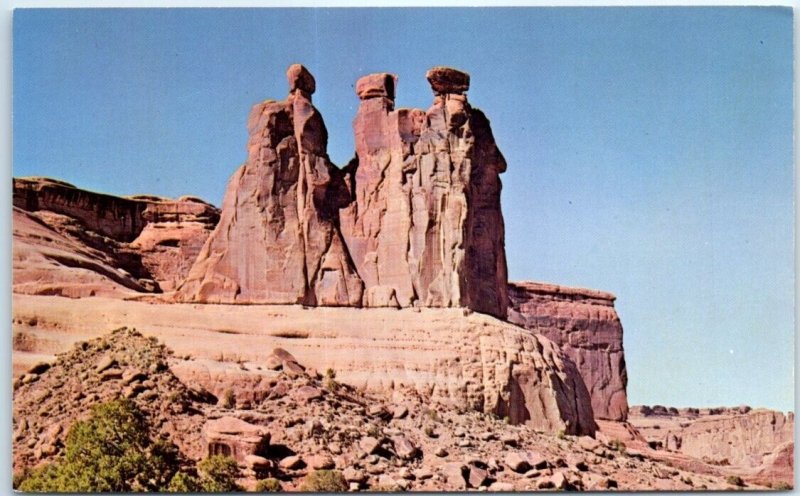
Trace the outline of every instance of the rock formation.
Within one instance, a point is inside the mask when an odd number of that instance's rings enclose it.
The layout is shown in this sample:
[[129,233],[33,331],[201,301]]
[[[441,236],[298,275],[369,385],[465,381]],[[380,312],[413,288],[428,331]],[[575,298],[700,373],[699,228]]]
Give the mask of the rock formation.
[[553,340],[576,365],[592,397],[592,407],[596,418],[621,421],[626,419],[628,408],[626,391],[627,377],[623,346],[623,329],[613,304],[615,297],[611,294],[589,289],[581,289],[534,282],[509,283],[510,307],[507,320]]
[[16,292],[39,294],[56,294],[75,297],[98,295],[123,295],[135,292],[169,291],[184,279],[205,240],[217,222],[220,214],[215,207],[197,198],[185,196],[175,200],[151,196],[117,197],[83,190],[63,182],[45,178],[15,178],[13,186],[14,275],[12,288]]
[[720,470],[733,472],[754,483],[775,485],[781,483],[793,485],[794,414],[747,407],[687,408],[677,409],[657,405],[631,407],[630,421],[651,445],[661,451],[686,455]]
[[268,100],[253,106],[248,122],[248,159],[231,178],[224,198],[221,220],[207,241],[186,280],[177,291],[178,300],[223,303],[300,303],[306,305],[361,306],[363,284],[351,262],[338,228],[338,210],[348,202],[349,198],[340,173],[327,157],[327,132],[321,116],[311,103],[311,96],[315,89],[314,78],[303,66],[293,64],[287,73],[290,90],[289,98],[279,102]]
[[346,169],[353,202],[341,214],[342,232],[357,269],[365,284],[365,306],[388,306],[465,307],[503,318],[507,305],[503,220],[500,208],[500,173],[505,170],[506,164],[494,141],[488,120],[480,111],[469,106],[465,93],[469,86],[469,75],[447,68],[433,68],[427,75],[435,94],[434,103],[427,112],[417,109],[393,109],[397,79],[393,74],[373,74],[361,78],[355,87],[361,102],[354,124],[357,157]]
[[246,458],[253,455],[260,456],[266,453],[270,439],[270,433],[263,427],[251,424],[235,417],[226,416],[221,418],[208,421],[203,427],[202,435],[206,456],[220,455],[233,457],[241,465],[246,465]]
[[[618,450],[618,444],[584,436],[563,439],[525,425],[512,425],[497,416],[431,403],[425,394],[389,395],[357,389],[303,365],[284,349],[262,350],[270,361],[222,363],[232,368],[253,370],[264,378],[263,395],[244,403],[218,399],[199,389],[190,389],[170,371],[177,364],[193,360],[175,357],[152,336],[146,337],[130,330],[118,330],[92,341],[80,343],[53,363],[38,363],[16,383],[13,401],[14,482],[30,476],[28,469],[58,460],[65,449],[65,437],[77,420],[85,418],[94,406],[120,395],[131,400],[144,417],[148,438],[177,445],[182,473],[186,474],[198,469],[198,461],[212,453],[232,455],[238,463],[237,483],[248,491],[263,492],[263,479],[272,478],[273,488],[288,492],[309,489],[306,484],[314,470],[331,470],[328,475],[341,477],[351,492],[396,490],[422,492],[463,491],[608,490],[679,490],[728,488],[724,477],[690,472],[648,458],[632,450]],[[225,305],[203,305],[203,311],[220,310]],[[357,312],[352,309],[330,309],[334,312]],[[456,312],[451,310],[428,310],[433,313]],[[162,310],[170,305],[148,305]],[[246,313],[252,306],[235,308]],[[117,299],[114,304],[131,304]]]
[[172,373],[167,365],[171,352],[158,343],[131,329],[120,328],[97,339],[71,344],[65,344],[52,362],[39,363],[15,381],[12,408],[14,450],[13,463],[15,468],[33,467],[63,451],[66,437],[73,422],[88,417],[94,405],[122,397],[130,400],[151,418],[149,428],[153,437],[173,440],[189,457],[200,458],[202,451],[200,435],[203,421],[196,413],[210,398],[182,384]]
[[[15,370],[25,367],[25,360],[42,360],[42,354],[60,351],[72,341],[97,336],[116,325],[134,326],[142,332],[159,337],[180,356],[190,355],[194,359],[170,368],[184,383],[201,386],[220,397],[230,388],[238,398],[252,402],[261,400],[267,371],[274,359],[270,350],[279,346],[289,351],[300,362],[319,371],[335,370],[337,381],[371,392],[386,394],[410,392],[425,398],[433,408],[439,405],[494,414],[500,418],[508,416],[511,423],[525,424],[544,432],[593,433],[595,428],[588,391],[574,366],[550,340],[482,313],[464,314],[464,309],[421,309],[417,312],[388,309],[324,308],[305,309],[296,305],[208,305],[186,304],[156,305],[145,302],[100,298],[69,300],[61,299],[45,300],[40,296],[16,295],[14,307]],[[240,364],[246,362],[258,365],[241,369]],[[283,369],[298,369],[283,362]]]

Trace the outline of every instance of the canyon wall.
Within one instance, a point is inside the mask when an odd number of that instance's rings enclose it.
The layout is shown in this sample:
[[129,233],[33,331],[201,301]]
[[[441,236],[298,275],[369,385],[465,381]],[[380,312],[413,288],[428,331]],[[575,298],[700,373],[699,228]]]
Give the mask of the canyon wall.
[[609,293],[588,289],[575,288],[535,282],[517,282],[508,284],[510,305],[508,316],[509,321],[551,339],[566,353],[577,366],[591,395],[594,414],[599,419],[624,421],[627,417],[628,407],[626,390],[627,378],[623,345],[623,331],[620,320],[614,308],[615,297]]
[[748,406],[708,408],[670,408],[657,405],[631,407],[630,421],[655,449],[686,455],[716,467],[736,469],[748,480],[761,484],[793,483],[794,414],[764,409],[752,409]]
[[215,207],[197,198],[186,196],[174,200],[146,195],[124,198],[83,190],[65,182],[44,178],[13,178],[13,291],[32,294],[56,294],[75,297],[98,295],[121,295],[130,292],[159,292],[172,290],[183,280],[206,239],[218,220],[219,212]]

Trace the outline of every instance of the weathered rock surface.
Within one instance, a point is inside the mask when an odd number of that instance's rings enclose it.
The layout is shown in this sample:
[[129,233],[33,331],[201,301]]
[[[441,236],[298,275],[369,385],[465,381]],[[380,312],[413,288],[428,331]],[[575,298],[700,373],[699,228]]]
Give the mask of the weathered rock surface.
[[775,484],[779,482],[793,484],[793,457],[786,454],[794,449],[794,414],[747,407],[689,408],[680,410],[657,405],[652,407],[640,406],[631,409],[630,421],[650,444],[660,450],[681,453],[716,467],[733,469],[747,480]]
[[[91,406],[120,394],[118,385],[129,380],[138,392],[131,397],[144,412],[152,429],[148,434],[177,442],[184,462],[195,462],[210,452],[260,452],[240,456],[241,477],[237,481],[251,492],[264,477],[277,477],[284,491],[297,491],[310,471],[317,469],[338,470],[353,490],[402,490],[427,492],[471,488],[507,491],[529,491],[538,488],[648,490],[724,489],[729,486],[722,476],[693,472],[615,448],[615,444],[542,433],[532,426],[512,425],[490,413],[480,413],[440,404],[432,405],[427,395],[408,391],[400,401],[394,394],[367,392],[342,383],[330,383],[299,362],[285,349],[273,349],[271,356],[310,372],[302,375],[289,374],[287,370],[267,370],[273,390],[289,393],[271,395],[253,403],[232,408],[196,399],[210,396],[201,390],[189,390],[169,372],[175,363],[192,362],[194,358],[177,358],[151,338],[124,329],[80,345],[48,367],[38,366],[33,381],[15,384],[14,409],[14,474],[38,464],[55,460],[63,449],[63,439],[73,422],[82,417]],[[523,449],[519,451],[529,465],[540,468],[521,473],[511,470],[502,462],[508,448],[500,440],[513,438]],[[318,401],[304,402],[290,393],[306,387],[325,391]],[[100,382],[97,370],[122,370],[121,379]],[[392,411],[401,404],[408,410],[401,419],[373,413]],[[230,366],[258,369],[260,362],[226,363]],[[451,453],[443,458],[430,454],[441,450]],[[102,306],[105,301],[122,302],[97,298],[93,302]],[[432,428],[438,433],[434,438],[428,434]],[[270,446],[262,445],[269,434]]]
[[350,200],[338,169],[329,160],[326,152],[327,132],[321,116],[311,103],[311,94],[315,88],[314,79],[304,67],[295,64],[287,73],[291,92],[287,99],[279,102],[268,100],[253,106],[248,122],[249,137],[247,162],[235,172],[228,185],[223,204],[220,222],[206,243],[185,281],[177,291],[178,300],[221,303],[248,303],[301,304],[313,306],[361,306],[363,284],[351,262],[338,228],[338,210]]
[[[128,398],[150,417],[151,436],[172,440],[186,455],[196,459],[201,457],[201,430],[204,419],[193,413],[204,406],[204,397],[180,382],[169,370],[167,365],[171,352],[155,341],[146,338],[136,331],[123,328],[88,342],[79,342],[70,348],[66,343],[63,352],[56,355],[51,367],[28,382],[16,380],[14,386],[12,413],[14,446],[13,459],[15,469],[34,466],[62,452],[66,436],[72,424],[89,416],[93,405],[119,398]],[[102,375],[110,370],[118,370],[119,374],[110,379],[103,379]]]
[[341,212],[341,227],[349,252],[365,285],[364,306],[384,306],[465,307],[502,318],[506,315],[507,303],[503,220],[500,205],[500,175],[507,165],[495,143],[488,120],[482,112],[470,106],[464,94],[469,85],[469,75],[452,69],[436,68],[427,74],[436,95],[430,110],[394,109],[397,76],[383,73],[368,75],[358,81],[356,91],[362,101],[353,124],[357,156],[345,170],[354,201]]
[[14,258],[13,291],[34,294],[57,294],[74,297],[98,295],[123,296],[133,292],[170,291],[186,276],[189,268],[218,219],[218,209],[201,200],[188,196],[173,200],[150,196],[118,197],[82,190],[67,183],[45,178],[14,178]]
[[226,416],[221,418],[210,420],[203,426],[202,435],[206,456],[220,455],[233,457],[241,466],[247,466],[247,457],[265,455],[269,445],[270,434],[265,428],[250,423],[235,417]]
[[[371,391],[421,394],[432,403],[492,413],[515,424],[525,423],[545,432],[592,433],[595,429],[588,392],[574,367],[550,340],[478,312],[464,317],[461,309],[422,309],[418,312],[383,309],[324,308],[306,310],[297,306],[255,305],[239,306],[178,304],[164,305],[99,298],[51,302],[34,296],[14,295],[15,367],[19,374],[48,354],[66,348],[70,341],[101,334],[106,328],[123,323],[159,337],[179,354],[194,357],[183,366],[173,366],[174,373],[186,384],[199,385],[220,397],[231,388],[238,402],[262,400],[271,393],[270,379],[277,372],[284,373],[290,361],[285,359],[280,372],[267,365],[275,347],[289,350],[302,363],[317,370],[334,369],[338,381]],[[60,329],[55,340],[51,329]]]
[[595,418],[622,421],[626,419],[628,412],[626,388],[627,378],[623,345],[623,331],[620,320],[614,308],[614,296],[605,292],[532,282],[509,283],[509,321],[546,337],[555,342],[576,365],[591,395]]

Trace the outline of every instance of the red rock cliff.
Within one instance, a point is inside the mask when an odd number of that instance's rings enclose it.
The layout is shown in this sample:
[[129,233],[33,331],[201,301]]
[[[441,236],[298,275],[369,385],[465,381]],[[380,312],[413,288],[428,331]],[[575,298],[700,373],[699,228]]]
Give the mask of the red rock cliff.
[[144,195],[124,198],[83,190],[64,182],[46,178],[13,178],[14,226],[14,292],[39,294],[60,294],[69,296],[114,295],[130,290],[141,292],[172,290],[186,275],[200,248],[218,220],[220,212],[213,206],[194,197],[182,197],[176,200]]
[[573,360],[582,376],[592,398],[592,407],[596,418],[611,420],[626,420],[628,412],[628,407],[626,391],[627,379],[623,345],[623,331],[620,320],[614,308],[615,298],[612,294],[594,290],[574,288],[534,282],[509,282],[509,321],[546,337],[553,341]]
[[348,181],[354,201],[341,214],[342,232],[357,269],[365,284],[365,306],[388,306],[463,307],[505,318],[507,305],[503,218],[500,207],[500,175],[507,166],[494,141],[489,122],[483,114],[469,105],[465,93],[469,86],[469,75],[447,68],[434,68],[426,74],[436,97],[427,112],[417,109],[393,109],[397,78],[390,74],[372,74],[359,80],[356,88],[361,104],[353,124],[356,141],[356,159],[347,167]]

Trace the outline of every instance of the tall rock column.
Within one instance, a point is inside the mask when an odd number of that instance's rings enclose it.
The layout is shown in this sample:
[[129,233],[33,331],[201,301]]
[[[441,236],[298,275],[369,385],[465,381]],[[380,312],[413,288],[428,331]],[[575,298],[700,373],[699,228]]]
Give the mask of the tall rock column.
[[303,66],[295,64],[287,71],[290,93],[285,101],[268,100],[254,106],[248,120],[248,160],[232,176],[225,194],[220,221],[201,251],[187,278],[175,294],[179,300],[221,303],[261,303],[345,306],[361,306],[363,284],[352,264],[338,228],[338,210],[349,202],[349,196],[340,172],[330,161],[326,153],[327,131],[321,116],[310,101],[315,89],[315,79]]
[[390,74],[373,74],[358,80],[357,93],[362,102],[354,122],[357,157],[348,167],[348,181],[355,201],[341,212],[342,231],[355,264],[365,283],[365,306],[389,306],[466,307],[502,318],[506,315],[508,297],[503,222],[500,206],[500,174],[507,166],[496,145],[486,116],[468,104],[465,93],[469,86],[469,75],[447,68],[433,68],[427,76],[435,95],[434,103],[427,112],[417,109],[394,109],[396,78]]

